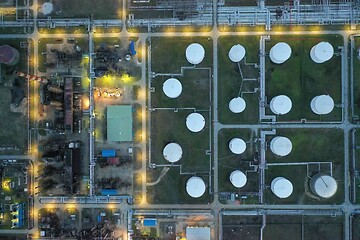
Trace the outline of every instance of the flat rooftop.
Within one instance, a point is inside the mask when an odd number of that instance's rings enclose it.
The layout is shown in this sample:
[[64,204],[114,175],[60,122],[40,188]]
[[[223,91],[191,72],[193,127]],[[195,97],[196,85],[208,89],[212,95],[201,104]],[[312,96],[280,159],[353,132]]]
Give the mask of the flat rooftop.
[[133,120],[132,117],[132,106],[128,105],[114,105],[107,107],[107,140],[113,142],[127,142],[132,141],[133,134],[132,125]]

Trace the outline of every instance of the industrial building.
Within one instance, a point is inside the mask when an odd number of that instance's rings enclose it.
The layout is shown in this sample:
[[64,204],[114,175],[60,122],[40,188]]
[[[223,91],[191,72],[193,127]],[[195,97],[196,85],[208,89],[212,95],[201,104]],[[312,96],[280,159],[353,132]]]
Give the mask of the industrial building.
[[112,106],[107,106],[107,140],[113,142],[131,142],[133,138],[133,130],[132,126],[133,120],[133,115],[132,117],[133,111],[132,106],[126,105],[116,105]]

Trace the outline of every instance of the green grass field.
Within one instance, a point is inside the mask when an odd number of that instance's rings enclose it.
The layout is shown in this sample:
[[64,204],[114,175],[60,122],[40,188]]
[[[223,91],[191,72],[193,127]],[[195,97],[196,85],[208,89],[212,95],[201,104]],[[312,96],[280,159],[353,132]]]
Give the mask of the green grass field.
[[152,49],[151,54],[151,61],[152,71],[158,73],[180,73],[181,67],[187,67],[194,66],[187,62],[185,55],[185,52],[188,45],[195,42],[200,44],[204,47],[205,51],[205,57],[201,63],[195,66],[198,67],[211,67],[213,59],[212,58],[212,39],[205,37],[166,37],[158,38],[154,37],[156,38],[151,38],[151,45]]
[[[233,45],[238,44],[243,45],[246,51],[246,63],[258,63],[259,36],[241,36],[234,37],[225,36],[219,38],[218,55],[218,111],[219,113],[218,117],[220,122],[226,124],[257,123],[259,114],[258,113],[259,106],[258,99],[258,93],[248,94],[244,94],[243,97],[246,102],[246,109],[241,113],[235,114],[230,111],[228,105],[231,99],[238,96],[241,82],[240,74],[237,69],[237,65],[230,60],[228,56],[229,51]],[[254,73],[255,68],[247,67],[244,66],[244,61],[243,59],[241,66],[245,78],[257,78],[258,76],[257,72]],[[251,91],[258,86],[258,82],[249,82],[245,81],[243,85],[242,91]]]
[[[74,1],[70,0],[53,0],[54,10],[50,17],[66,18],[73,17],[71,18],[78,17],[82,18],[91,16],[92,14],[95,19],[110,19],[121,18],[122,12],[122,1],[116,0],[107,0],[103,1],[93,0],[78,0]],[[38,4],[40,6],[45,2],[49,2],[46,0],[39,0]]]
[[[175,163],[175,165],[181,165],[181,172],[187,175],[180,174],[180,167],[170,167],[170,169],[157,185],[147,187],[147,201],[150,203],[207,203],[211,201],[210,195],[206,192],[203,196],[197,199],[193,199],[186,193],[185,186],[187,180],[195,174],[203,176],[204,181],[208,185],[208,173],[211,159],[210,155],[206,154],[206,150],[210,149],[210,138],[209,116],[207,112],[200,112],[206,119],[206,126],[201,132],[193,133],[188,130],[185,123],[187,115],[194,111],[188,110],[180,110],[177,112],[170,110],[157,110],[151,113],[152,126],[151,129],[151,161],[157,164],[170,164],[163,158],[163,149],[169,142],[176,142],[182,147],[183,151],[181,160]],[[163,167],[159,167],[155,170],[147,170],[147,182],[153,182],[157,180]],[[171,192],[171,194],[162,194],[166,192]]]
[[[224,129],[219,132],[218,146],[219,150],[218,161],[218,168],[219,174],[218,179],[219,191],[237,192],[241,195],[241,192],[257,192],[259,188],[258,178],[259,178],[257,173],[247,173],[248,182],[243,188],[239,189],[234,187],[231,183],[229,179],[231,173],[235,170],[240,170],[244,172],[251,170],[249,163],[253,158],[259,147],[258,144],[253,142],[253,138],[258,134],[248,129]],[[240,155],[233,154],[229,149],[229,144],[230,140],[235,137],[238,137],[244,140],[247,144],[247,148],[245,152]]]
[[[305,183],[308,179],[306,165],[286,166],[269,166],[265,173],[266,179],[266,185],[270,186],[272,180],[278,176],[282,176],[289,179],[293,184],[294,190],[291,196],[286,199],[279,199],[272,193],[270,188],[266,188],[265,200],[267,203],[286,204],[339,204],[343,202],[344,182],[343,183],[344,169],[343,163],[344,159],[344,142],[343,132],[339,130],[327,129],[278,129],[276,135],[288,137],[292,142],[293,147],[291,153],[284,157],[278,157],[271,152],[270,147],[266,153],[266,158],[268,163],[276,163],[315,162],[333,162],[333,177],[337,180],[338,186],[337,193],[331,198],[324,200],[317,200],[309,197],[304,193],[307,188]],[[329,174],[327,165],[323,165],[324,173]],[[270,143],[272,136],[266,140]]]
[[174,99],[169,98],[164,94],[163,89],[163,83],[170,77],[166,76],[159,76],[152,80],[152,84],[151,86],[155,88],[155,92],[151,94],[151,102],[152,108],[188,108],[205,109],[209,109],[211,103],[210,94],[211,89],[210,86],[211,79],[210,72],[204,69],[190,69],[185,71],[183,76],[173,76],[181,82],[182,86],[182,93],[178,98]]
[[[341,57],[335,54],[340,53],[339,46],[343,46],[343,38],[339,35],[331,35],[309,36],[304,36],[272,36],[270,41],[266,42],[266,51],[269,52],[272,46],[281,41],[288,43],[292,50],[292,55],[286,62],[280,65],[272,63],[268,57],[266,60],[266,95],[269,103],[275,95],[285,94],[291,98],[293,106],[291,111],[287,114],[278,117],[277,121],[298,121],[301,119],[306,119],[310,121],[341,121],[341,107],[335,107],[333,111],[326,115],[317,115],[313,113],[310,107],[310,103],[313,97],[323,94],[329,94],[334,100],[335,104],[341,104]],[[328,61],[321,64],[317,64],[312,61],[309,54],[312,46],[322,41],[328,41],[334,46],[335,55]],[[272,114],[269,107],[266,114]]]
[[360,215],[358,214],[357,214],[353,216],[352,220],[353,226],[352,224],[353,228],[352,230],[353,230],[351,234],[352,234],[353,239],[360,239]]
[[[189,203],[193,204],[208,203],[212,203],[212,196],[208,192],[208,187],[209,185],[208,180],[208,176],[200,176],[204,181],[206,185],[206,190],[203,196],[199,198],[193,198],[188,195],[186,191],[186,181],[193,175],[179,175],[179,167],[172,167],[157,185],[151,187],[147,187],[147,202],[154,204],[176,204]],[[152,175],[156,176],[158,175],[150,172],[155,171],[159,172],[162,169],[148,170],[146,175]],[[148,176],[148,182],[156,181],[157,177],[152,178]]]
[[[357,149],[358,146],[360,146],[360,131],[357,130],[355,133],[355,143],[353,143],[355,148],[355,170],[356,170],[360,169],[360,149]],[[355,182],[356,196],[355,203],[360,203],[360,177],[356,177],[358,178],[355,178]]]
[[358,50],[360,47],[360,37],[355,37],[355,46],[353,59],[353,63],[354,89],[352,90],[354,94],[354,115],[358,117],[360,117],[360,60],[358,57]]
[[270,240],[275,239],[284,240],[289,239],[289,235],[292,239],[296,240],[305,239],[318,240],[325,239],[334,240],[343,239],[343,224],[344,216],[329,217],[331,216],[298,216],[282,215],[280,216],[273,215],[267,216],[266,225],[264,232],[264,240]]
[[[11,95],[11,91],[14,79],[15,79],[14,71],[18,71],[27,72],[27,53],[26,48],[19,47],[21,42],[26,42],[28,39],[0,39],[0,45],[6,44],[15,48],[19,51],[20,57],[17,64],[13,66],[8,66],[4,64],[1,64],[0,92],[1,96],[0,103],[0,116],[2,120],[0,124],[0,146],[12,148],[10,149],[1,150],[0,154],[23,154],[27,149],[27,116],[26,109],[24,109],[23,113],[10,112]],[[26,88],[27,84],[24,79],[19,79],[20,84],[25,93],[27,92]]]
[[194,111],[188,110],[179,110],[177,113],[172,110],[157,110],[151,113],[152,122],[151,133],[151,160],[157,164],[169,164],[164,158],[162,152],[164,147],[171,142],[176,142],[182,147],[183,151],[182,159],[175,164],[182,164],[182,171],[190,173],[205,172],[209,171],[210,155],[206,155],[206,150],[210,150],[210,125],[208,112],[201,112],[205,119],[206,123],[205,127],[201,132],[195,133],[189,131],[186,126],[186,117]]

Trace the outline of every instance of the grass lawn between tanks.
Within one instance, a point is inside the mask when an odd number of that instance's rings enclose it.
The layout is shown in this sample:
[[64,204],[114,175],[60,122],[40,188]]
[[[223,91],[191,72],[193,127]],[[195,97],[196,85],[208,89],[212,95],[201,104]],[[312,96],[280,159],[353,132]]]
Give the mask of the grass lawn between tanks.
[[[256,137],[257,133],[249,129],[224,129],[219,132],[219,137],[218,142],[219,146],[218,159],[218,166],[219,174],[218,179],[219,191],[237,192],[237,193],[241,194],[241,192],[259,192],[258,174],[255,172],[245,172],[248,171],[253,170],[249,165],[259,148],[258,143],[254,142],[254,138]],[[247,175],[247,182],[245,186],[239,189],[234,187],[231,183],[229,179],[231,173],[236,170],[239,170],[243,172]],[[229,146],[229,142],[236,137],[241,138],[247,143],[247,147],[244,153],[239,155],[234,154],[230,151]]]
[[[219,38],[218,63],[218,118],[221,123],[228,124],[258,123],[259,110],[258,93],[247,94],[243,94],[243,97],[246,102],[246,108],[244,112],[235,114],[231,112],[228,105],[231,99],[238,96],[241,83],[241,78],[238,69],[237,64],[231,61],[228,56],[229,51],[233,45],[240,44],[245,48],[246,52],[245,60],[242,60],[240,65],[244,75],[244,78],[258,78],[258,73],[254,67],[245,67],[243,62],[252,63],[258,63],[259,44],[260,38],[259,36],[238,36],[234,37],[224,36]],[[258,85],[258,81],[244,81],[242,91],[253,91]]]
[[176,165],[181,164],[182,166],[182,172],[187,173],[191,173],[208,172],[210,164],[210,155],[206,154],[206,150],[210,150],[210,142],[209,112],[198,112],[204,116],[206,124],[204,129],[198,133],[194,133],[188,130],[186,126],[186,117],[194,111],[190,110],[178,110],[178,112],[174,112],[173,110],[157,110],[151,113],[152,122],[151,135],[151,161],[157,164],[170,164],[163,158],[163,149],[169,142],[176,142],[182,147],[183,153],[181,160],[175,163]]
[[[290,197],[285,199],[277,198],[271,191],[270,187],[266,189],[265,196],[265,200],[269,205],[270,203],[277,204],[340,204],[343,202],[344,182],[344,139],[342,130],[328,129],[277,129],[277,136],[284,136],[289,138],[292,143],[292,150],[290,154],[284,157],[279,157],[273,154],[269,147],[266,153],[266,159],[268,164],[274,163],[319,162],[333,162],[333,177],[337,180],[338,188],[336,194],[332,197],[328,199],[324,199],[320,200],[309,197],[305,192],[310,191],[309,186],[309,180],[307,176],[307,169],[306,165],[279,166],[269,166],[265,173],[266,181],[266,185],[270,186],[273,179],[277,177],[282,176],[290,180],[293,184],[294,190]],[[324,174],[330,174],[329,165],[322,164],[321,168]],[[267,136],[268,145],[274,136]]]
[[151,63],[152,71],[156,73],[180,73],[182,67],[188,67],[195,66],[187,62],[185,54],[186,48],[192,43],[197,43],[201,44],[204,48],[205,52],[205,56],[203,60],[200,64],[196,65],[196,68],[207,67],[211,67],[213,59],[212,54],[212,39],[207,37],[192,37],[157,37],[151,38]]
[[353,91],[354,97],[354,115],[356,115],[352,117],[357,117],[358,121],[360,120],[360,58],[359,54],[360,42],[360,37],[355,37],[354,39],[355,43],[354,47],[355,47],[354,51],[353,62],[353,70],[352,68],[353,74],[353,81],[354,87],[352,91]]
[[[179,167],[171,167],[170,169],[158,184],[154,185],[156,186],[147,187],[147,202],[153,204],[190,204],[203,204],[212,202],[212,197],[209,193],[209,177],[205,175],[197,175],[204,180],[206,187],[205,194],[198,198],[193,198],[188,195],[186,191],[186,181],[193,175],[184,175],[179,173]],[[156,181],[157,177],[162,169],[157,169],[155,170],[148,170],[147,172],[148,182]],[[157,173],[152,172],[156,171]]]
[[[328,94],[334,99],[335,105],[342,103],[341,94],[341,51],[338,47],[343,46],[343,38],[339,35],[321,35],[315,36],[304,35],[302,36],[271,36],[270,40],[266,42],[266,50],[268,54],[272,46],[279,42],[285,42],[289,44],[292,50],[292,56],[284,63],[279,65],[271,62],[269,57],[266,58],[266,94],[268,102],[275,96],[283,94],[288,96],[292,101],[292,108],[290,112],[277,118],[278,121],[299,121],[302,119],[309,121],[334,121],[341,122],[342,109],[336,106],[331,113],[324,115],[317,115],[313,113],[310,107],[310,103],[313,97],[324,94]],[[333,46],[335,54],[330,60],[321,64],[314,63],[310,57],[310,51],[313,46],[322,41],[327,41]],[[267,114],[273,114],[269,108],[266,109]]]
[[163,91],[163,83],[171,77],[165,76],[159,76],[152,80],[152,86],[155,91],[151,93],[151,102],[152,108],[188,108],[205,109],[209,109],[211,101],[210,96],[210,84],[211,78],[209,70],[205,69],[200,69],[192,68],[184,71],[184,76],[173,76],[181,82],[182,86],[182,92],[178,98],[172,99],[166,96]]

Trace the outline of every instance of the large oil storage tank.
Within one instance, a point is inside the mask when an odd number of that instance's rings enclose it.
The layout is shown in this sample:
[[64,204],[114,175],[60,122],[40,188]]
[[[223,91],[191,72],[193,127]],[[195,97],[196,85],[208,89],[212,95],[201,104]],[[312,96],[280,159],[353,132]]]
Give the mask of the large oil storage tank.
[[15,65],[18,63],[19,59],[19,54],[18,50],[8,45],[3,45],[1,46],[0,47],[0,63],[3,63],[7,65]]
[[320,173],[318,173],[311,178],[310,183],[310,188],[314,194],[315,194],[320,197],[325,198],[329,198],[336,194],[337,188],[337,183],[335,179],[331,176]]

